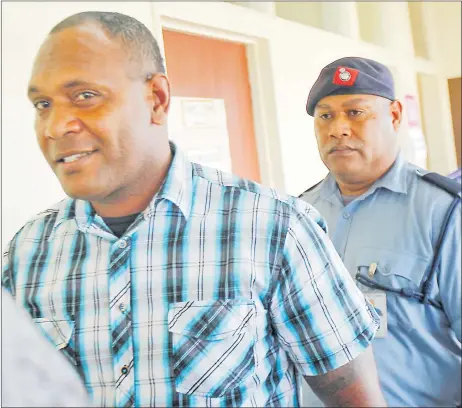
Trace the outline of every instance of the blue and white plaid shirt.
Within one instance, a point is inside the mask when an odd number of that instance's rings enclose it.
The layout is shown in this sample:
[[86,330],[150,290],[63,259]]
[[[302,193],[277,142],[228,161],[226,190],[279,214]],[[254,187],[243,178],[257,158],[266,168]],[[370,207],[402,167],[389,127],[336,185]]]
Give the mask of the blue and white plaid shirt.
[[[325,225],[317,211],[301,200],[280,196],[273,190],[187,161],[181,152],[173,146],[174,157],[165,182],[150,204],[119,240],[86,201],[67,199],[28,222],[12,240],[4,257],[3,284],[29,312],[50,339],[75,365],[96,404],[101,406],[224,407],[286,407],[299,405],[298,375],[311,376],[321,374],[347,363],[369,346],[377,328],[377,315],[350,277],[325,232]],[[125,286],[116,297],[112,297],[114,277],[123,278]],[[131,323],[121,333],[116,330],[122,319]],[[114,357],[114,348],[123,351],[121,360]],[[127,400],[129,389],[135,400]]]

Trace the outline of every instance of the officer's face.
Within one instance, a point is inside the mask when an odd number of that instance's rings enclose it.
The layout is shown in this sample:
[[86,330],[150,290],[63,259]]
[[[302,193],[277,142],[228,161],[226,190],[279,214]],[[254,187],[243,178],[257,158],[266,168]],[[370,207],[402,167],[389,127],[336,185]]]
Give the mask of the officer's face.
[[372,95],[337,95],[326,97],[320,100],[315,109],[315,132],[321,158],[324,163],[335,176],[350,182],[359,182],[365,178],[380,177],[383,173],[393,162],[397,153],[397,139],[396,135],[401,121],[401,105],[398,101],[392,102],[384,98]]

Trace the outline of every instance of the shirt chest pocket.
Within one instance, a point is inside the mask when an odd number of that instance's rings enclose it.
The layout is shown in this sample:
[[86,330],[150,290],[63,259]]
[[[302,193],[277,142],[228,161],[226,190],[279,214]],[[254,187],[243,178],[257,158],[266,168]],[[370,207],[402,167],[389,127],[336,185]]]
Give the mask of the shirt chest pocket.
[[364,247],[360,251],[356,261],[357,273],[366,278],[373,283],[378,284],[394,291],[392,293],[380,288],[373,288],[362,279],[358,285],[363,292],[368,292],[377,290],[387,292],[387,304],[389,316],[391,322],[395,321],[409,327],[414,311],[421,313],[418,309],[421,304],[416,300],[403,296],[402,292],[410,294],[421,291],[422,282],[424,278],[430,261],[412,254],[397,252],[371,247]]
[[387,285],[395,289],[399,289],[407,287],[415,290],[419,290],[429,262],[425,259],[412,254],[394,252],[387,250],[370,247],[364,247],[360,252],[357,259],[357,271],[379,283]]
[[73,321],[45,318],[35,318],[34,323],[39,329],[58,350],[62,350],[67,357],[75,364],[76,364],[75,356],[71,346],[75,328],[75,322]]
[[255,318],[256,310],[253,302],[245,300],[210,300],[175,303],[170,305],[168,316],[168,328],[172,337],[173,357],[173,368],[177,392],[189,395],[215,398],[219,398],[237,387],[254,373],[255,369],[254,347],[256,338],[255,329]]

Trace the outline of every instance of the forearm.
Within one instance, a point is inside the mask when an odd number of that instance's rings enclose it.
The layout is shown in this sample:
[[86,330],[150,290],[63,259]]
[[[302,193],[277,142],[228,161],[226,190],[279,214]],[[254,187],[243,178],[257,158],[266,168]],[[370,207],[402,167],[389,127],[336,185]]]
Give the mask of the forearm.
[[371,346],[368,349],[351,362],[341,367],[326,374],[312,377],[310,376],[305,377],[307,382],[315,393],[327,407],[386,407],[386,403],[380,388],[375,362]]

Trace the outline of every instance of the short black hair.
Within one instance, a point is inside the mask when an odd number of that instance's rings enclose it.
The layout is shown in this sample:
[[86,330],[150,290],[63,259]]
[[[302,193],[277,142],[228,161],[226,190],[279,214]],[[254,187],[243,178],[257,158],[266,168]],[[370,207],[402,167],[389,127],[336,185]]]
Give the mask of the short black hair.
[[143,66],[148,65],[154,65],[157,72],[165,73],[165,65],[157,41],[149,29],[139,21],[132,17],[120,13],[114,12],[87,11],[71,15],[56,25],[50,32],[50,34],[56,33],[65,29],[73,27],[89,22],[94,22],[100,24],[105,31],[112,37],[120,40],[127,47],[129,52],[135,56]]

